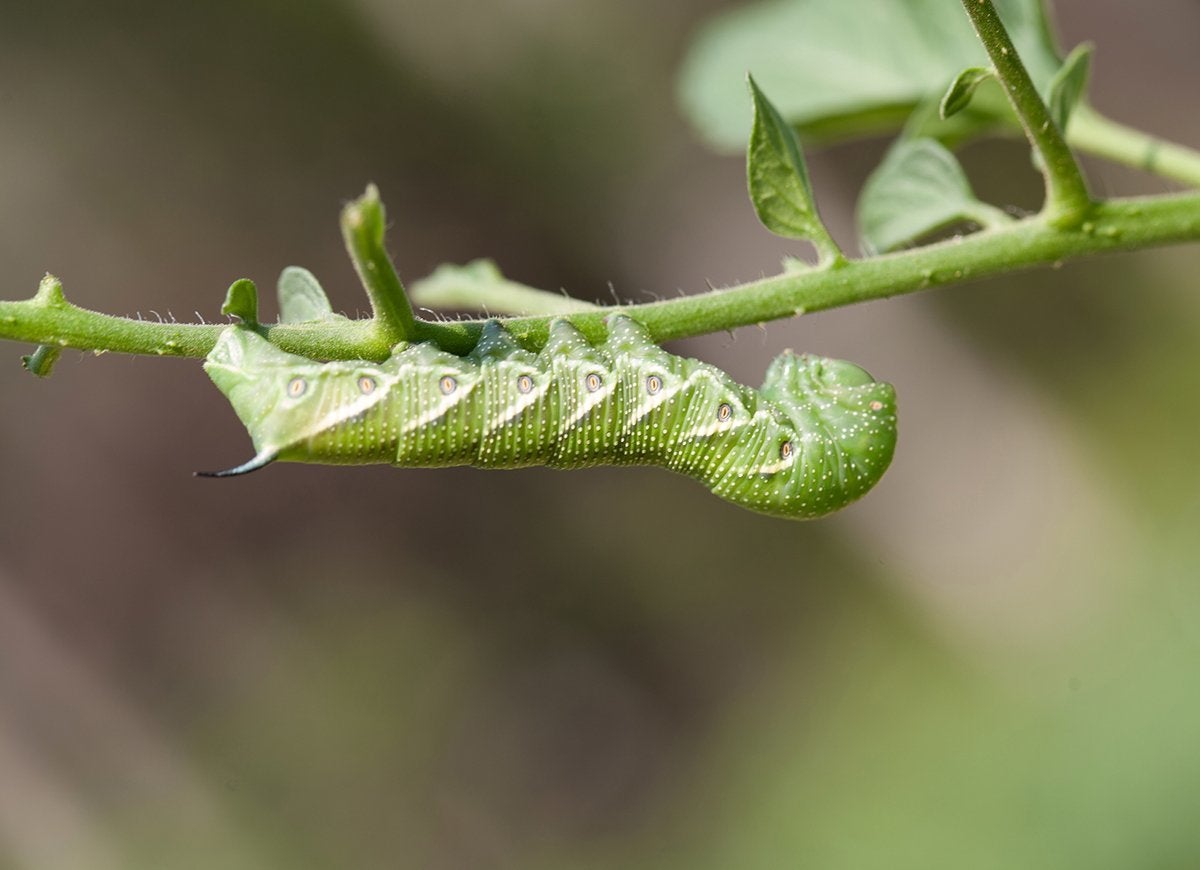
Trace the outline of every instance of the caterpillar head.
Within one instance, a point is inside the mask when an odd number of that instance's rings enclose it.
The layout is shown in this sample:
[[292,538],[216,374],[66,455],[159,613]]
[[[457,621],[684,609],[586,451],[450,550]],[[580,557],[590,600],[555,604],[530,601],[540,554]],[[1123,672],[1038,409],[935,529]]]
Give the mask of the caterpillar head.
[[800,355],[787,351],[774,360],[767,371],[761,393],[771,400],[785,402],[803,397],[819,400],[832,401],[882,417],[895,416],[895,392],[890,384],[877,381],[864,369],[851,362],[806,354]]
[[248,327],[233,327],[225,330],[204,363],[205,371],[230,402],[252,439],[257,454],[241,466],[214,473],[199,473],[203,476],[230,476],[254,471],[277,459],[303,459],[326,446],[323,441],[335,436],[346,421],[362,415],[382,397],[381,380],[370,363],[324,364],[280,350]]
[[848,495],[853,498],[870,488],[891,462],[896,441],[897,421],[895,389],[889,384],[877,381],[865,370],[851,362],[809,355],[797,355],[788,351],[777,358],[768,369],[761,392],[764,397],[785,406],[790,405],[796,415],[809,414],[814,423],[819,423],[848,455],[870,471]]

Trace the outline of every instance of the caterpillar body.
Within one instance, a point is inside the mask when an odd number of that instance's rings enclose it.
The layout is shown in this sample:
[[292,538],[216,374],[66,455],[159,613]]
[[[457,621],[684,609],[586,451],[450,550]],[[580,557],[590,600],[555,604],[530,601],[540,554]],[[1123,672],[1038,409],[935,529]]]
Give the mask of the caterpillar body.
[[488,321],[477,345],[466,357],[450,354],[429,343],[402,343],[381,363],[359,361],[317,362],[282,351],[245,326],[231,326],[204,362],[207,373],[229,399],[252,438],[257,455],[245,464],[210,476],[243,474],[275,460],[340,464],[386,463],[410,467],[469,465],[495,469],[540,465],[566,469],[598,465],[658,465],[697,479],[722,498],[760,513],[799,519],[822,516],[860,497],[878,481],[891,461],[897,436],[894,389],[850,362],[785,352],[773,362],[759,391],[741,385],[713,365],[671,354],[654,344],[645,329],[627,315],[611,315],[607,340],[594,346],[565,319],[553,322],[546,346],[538,354],[521,348],[499,321]]

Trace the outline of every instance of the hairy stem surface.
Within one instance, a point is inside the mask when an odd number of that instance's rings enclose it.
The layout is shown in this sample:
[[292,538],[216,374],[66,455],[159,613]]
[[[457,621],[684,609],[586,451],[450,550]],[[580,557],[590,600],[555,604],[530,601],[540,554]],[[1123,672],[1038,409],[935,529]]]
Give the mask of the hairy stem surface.
[[[1129,250],[1200,239],[1200,192],[1113,200],[1095,204],[1086,221],[1064,230],[1044,214],[932,245],[873,258],[845,261],[839,268],[787,273],[708,293],[619,309],[644,325],[656,342],[705,334],[831,308],[919,291],[1101,252]],[[156,355],[203,357],[211,350],[224,326],[156,323],[101,314],[73,306],[63,298],[56,280],[48,276],[37,296],[27,301],[0,302],[0,338],[78,349]],[[281,349],[315,359],[384,359],[392,346],[376,329],[374,320],[336,321],[264,325],[258,330]],[[475,346],[483,320],[442,323],[416,319],[413,326],[415,340],[434,340],[447,351],[463,354]],[[547,337],[550,316],[508,319],[508,330],[529,349],[541,349]],[[607,309],[571,314],[569,319],[595,342],[604,338]]]

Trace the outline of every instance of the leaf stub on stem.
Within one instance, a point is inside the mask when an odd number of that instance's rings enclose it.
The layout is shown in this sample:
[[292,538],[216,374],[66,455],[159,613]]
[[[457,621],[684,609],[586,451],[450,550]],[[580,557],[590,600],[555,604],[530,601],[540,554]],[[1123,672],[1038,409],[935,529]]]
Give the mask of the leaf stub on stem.
[[373,327],[388,345],[415,338],[417,331],[416,319],[402,284],[385,246],[385,211],[376,186],[370,183],[362,196],[348,204],[343,210],[341,223],[346,249],[353,262],[373,309]]
[[233,282],[228,289],[225,300],[221,308],[223,314],[235,316],[248,325],[257,325],[259,321],[258,312],[257,287],[253,281],[243,278]]
[[44,344],[38,346],[33,353],[21,357],[23,367],[32,374],[40,378],[49,377],[55,364],[60,356],[62,348]]
[[48,272],[41,280],[37,291],[32,301],[36,304],[45,307],[64,307],[68,305],[63,292],[61,280]]

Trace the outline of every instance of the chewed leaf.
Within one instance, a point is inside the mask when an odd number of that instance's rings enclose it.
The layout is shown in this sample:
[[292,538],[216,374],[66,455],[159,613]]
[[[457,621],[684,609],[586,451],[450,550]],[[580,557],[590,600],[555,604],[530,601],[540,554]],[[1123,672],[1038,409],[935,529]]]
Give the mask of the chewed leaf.
[[747,155],[747,172],[749,193],[759,219],[769,230],[783,237],[812,240],[825,258],[839,254],[817,213],[803,156],[794,132],[759,88],[752,77],[747,77],[754,104],[754,119]]
[[[686,113],[708,141],[723,151],[736,151],[745,140],[748,124],[738,85],[745,70],[751,70],[762,87],[772,95],[784,119],[807,136],[835,139],[900,128],[914,104],[943,95],[947,83],[964,68],[987,66],[987,57],[958,0],[880,0],[870,3],[853,3],[842,0],[762,0],[718,14],[699,32],[684,63],[680,83],[680,99]],[[1061,64],[1040,0],[996,0],[998,10],[1035,84],[1045,86]],[[1005,122],[1014,125],[1006,105],[997,104]]]
[[1048,107],[1052,118],[1060,131],[1065,131],[1071,114],[1085,94],[1090,68],[1090,63],[1093,47],[1089,44],[1079,44],[1069,55],[1050,82],[1047,98]]
[[281,323],[296,323],[330,319],[333,315],[332,308],[326,295],[316,277],[306,269],[296,266],[289,266],[282,271],[278,280],[277,287]]
[[221,309],[222,313],[238,317],[244,324],[258,324],[257,290],[254,282],[245,278],[237,280],[230,285],[223,305]]
[[932,139],[899,139],[865,185],[857,210],[863,247],[872,253],[892,250],[956,222],[969,221],[985,226],[997,225],[1011,220],[1004,212],[977,199],[958,161],[950,151]]
[[506,278],[492,259],[480,258],[463,265],[441,264],[429,275],[412,283],[408,292],[413,302],[424,306],[484,311],[490,314],[516,314],[532,316],[563,314],[597,309],[594,304],[559,293],[552,293],[525,285]]

